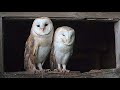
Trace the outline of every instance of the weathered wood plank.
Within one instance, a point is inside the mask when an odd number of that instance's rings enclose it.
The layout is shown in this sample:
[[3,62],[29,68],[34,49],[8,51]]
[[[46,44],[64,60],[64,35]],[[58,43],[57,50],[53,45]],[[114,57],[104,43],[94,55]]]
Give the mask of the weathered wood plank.
[[2,37],[3,39],[2,34],[3,36],[2,31],[2,17],[0,17],[0,72],[3,72],[4,71],[3,66],[3,46],[2,43],[3,45],[2,41]]
[[18,16],[29,17],[27,16],[32,17],[39,17],[43,16],[52,17],[69,17],[84,18],[112,18],[110,19],[116,18],[120,18],[120,12],[0,12],[0,16],[4,17],[5,15],[5,17],[8,16]]
[[30,74],[27,72],[8,72],[0,73],[0,78],[120,78],[120,74],[118,73],[117,72],[115,69],[104,69],[100,70],[92,70],[89,72],[81,73],[78,71],[72,71],[69,73],[57,73],[52,71],[41,74]]

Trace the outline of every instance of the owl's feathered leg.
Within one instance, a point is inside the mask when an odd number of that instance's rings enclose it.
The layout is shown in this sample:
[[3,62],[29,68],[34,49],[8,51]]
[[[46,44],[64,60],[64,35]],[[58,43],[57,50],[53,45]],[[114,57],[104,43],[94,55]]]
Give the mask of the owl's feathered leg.
[[53,70],[56,72],[62,72],[61,65],[62,64],[57,64],[58,67],[56,67],[58,68]]
[[62,69],[61,70],[61,66],[62,65],[58,64],[58,70],[61,71]]
[[47,72],[51,70],[49,69],[43,69],[42,67],[44,63],[43,61],[43,63],[39,63],[38,66],[39,72]]
[[39,70],[37,69],[36,69],[35,65],[32,65],[32,68],[29,70],[28,71],[29,73],[34,74],[39,74],[43,72],[43,70],[41,66],[41,64],[38,65]]
[[64,64],[61,66],[63,67],[62,72],[69,72],[71,71],[66,69],[66,65]]
[[39,70],[42,71],[43,71],[42,64],[40,62],[38,65]]

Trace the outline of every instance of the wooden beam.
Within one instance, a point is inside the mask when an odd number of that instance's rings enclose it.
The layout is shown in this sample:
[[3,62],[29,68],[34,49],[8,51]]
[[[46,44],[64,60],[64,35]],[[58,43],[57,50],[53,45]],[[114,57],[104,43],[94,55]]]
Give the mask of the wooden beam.
[[0,72],[3,72],[4,71],[3,64],[3,42],[2,44],[3,40],[2,34],[3,36],[2,31],[2,17],[0,17]]

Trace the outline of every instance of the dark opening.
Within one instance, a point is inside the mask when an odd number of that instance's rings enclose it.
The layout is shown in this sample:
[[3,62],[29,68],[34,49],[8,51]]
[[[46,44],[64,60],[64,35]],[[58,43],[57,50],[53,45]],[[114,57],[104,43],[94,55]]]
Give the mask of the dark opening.
[[[62,26],[66,26],[66,25],[71,27],[74,28],[76,36],[75,37],[74,51],[73,54],[68,63],[67,68],[68,69],[75,71],[79,71],[84,72],[88,71],[92,69],[103,69],[114,68],[116,67],[115,54],[115,43],[114,26],[114,22],[90,21],[86,20],[72,19],[61,19],[53,18],[52,20],[55,28]],[[3,41],[4,50],[3,48],[4,54],[4,64],[5,72],[24,71],[23,64],[24,66],[24,49],[25,43],[30,33],[31,26],[34,19],[26,18],[22,18],[4,17],[3,20]],[[49,56],[43,67],[44,68],[50,68],[49,63]]]

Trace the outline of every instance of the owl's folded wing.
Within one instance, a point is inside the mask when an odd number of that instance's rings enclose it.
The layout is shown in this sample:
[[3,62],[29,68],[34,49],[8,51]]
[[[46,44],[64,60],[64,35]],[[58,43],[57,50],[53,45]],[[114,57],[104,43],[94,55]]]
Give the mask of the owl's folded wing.
[[24,59],[24,68],[27,70],[33,68],[33,66],[35,63],[35,55],[33,55],[33,49],[34,43],[34,39],[31,35],[28,37],[28,41],[27,39],[25,46]]

